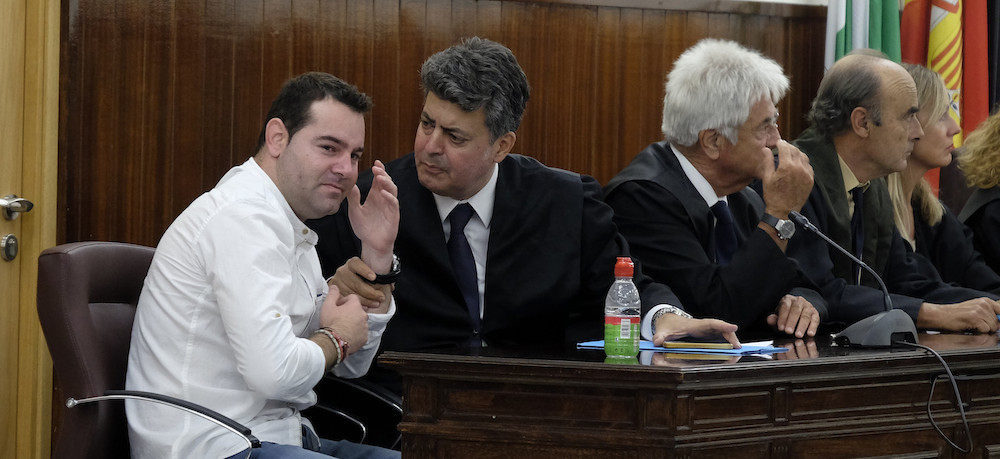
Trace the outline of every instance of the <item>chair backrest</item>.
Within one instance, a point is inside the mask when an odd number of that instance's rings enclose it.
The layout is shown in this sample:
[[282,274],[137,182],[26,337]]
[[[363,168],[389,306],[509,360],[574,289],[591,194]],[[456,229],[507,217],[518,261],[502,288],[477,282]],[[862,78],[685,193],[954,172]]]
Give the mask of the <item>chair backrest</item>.
[[[135,308],[154,253],[154,248],[132,244],[109,242],[80,242],[61,245],[43,251],[39,258],[37,304],[40,322],[53,360],[56,378],[63,394],[67,397],[81,398],[102,395],[108,389],[124,389],[126,366]],[[53,457],[62,459],[83,458],[126,458],[130,455],[123,403],[95,403],[68,409],[63,405],[61,425],[57,428]]]

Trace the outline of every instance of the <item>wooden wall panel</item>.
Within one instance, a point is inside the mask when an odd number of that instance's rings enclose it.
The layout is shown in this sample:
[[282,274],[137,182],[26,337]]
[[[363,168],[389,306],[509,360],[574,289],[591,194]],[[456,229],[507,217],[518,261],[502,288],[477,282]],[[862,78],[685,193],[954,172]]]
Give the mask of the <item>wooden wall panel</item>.
[[783,64],[792,81],[792,91],[780,105],[782,134],[789,139],[805,128],[802,118],[821,77],[826,8],[758,3],[670,0],[478,0],[63,0],[60,93],[60,242],[96,239],[155,245],[170,222],[198,195],[211,188],[228,169],[252,155],[267,106],[285,79],[310,69],[329,72],[351,81],[374,98],[375,106],[368,120],[365,168],[376,158],[390,160],[410,151],[422,103],[419,81],[419,66],[430,55],[466,36],[478,35],[504,43],[513,50],[529,78],[533,91],[514,149],[551,165],[589,174],[605,183],[648,143],[659,140],[662,83],[675,57],[702,37],[729,38],[755,48]]

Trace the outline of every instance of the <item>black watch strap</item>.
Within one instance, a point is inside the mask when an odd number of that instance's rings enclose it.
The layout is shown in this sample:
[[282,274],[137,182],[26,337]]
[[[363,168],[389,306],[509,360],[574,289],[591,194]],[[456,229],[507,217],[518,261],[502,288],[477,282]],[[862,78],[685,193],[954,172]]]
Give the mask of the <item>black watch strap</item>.
[[398,257],[394,253],[389,273],[385,274],[376,274],[375,280],[370,280],[364,277],[359,274],[359,277],[369,284],[381,285],[392,284],[396,282],[401,270],[401,265]]
[[775,229],[780,240],[788,240],[795,234],[795,224],[788,220],[783,220],[764,212],[761,217],[761,221],[762,221]]

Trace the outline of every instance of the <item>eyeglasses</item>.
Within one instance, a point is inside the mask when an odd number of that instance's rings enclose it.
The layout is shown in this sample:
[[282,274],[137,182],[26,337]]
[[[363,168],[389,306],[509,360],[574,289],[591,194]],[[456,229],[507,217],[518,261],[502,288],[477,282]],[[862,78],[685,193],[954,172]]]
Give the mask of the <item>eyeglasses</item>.
[[774,133],[778,131],[777,115],[774,118],[759,125],[757,127],[750,131],[754,138],[760,141],[764,141]]

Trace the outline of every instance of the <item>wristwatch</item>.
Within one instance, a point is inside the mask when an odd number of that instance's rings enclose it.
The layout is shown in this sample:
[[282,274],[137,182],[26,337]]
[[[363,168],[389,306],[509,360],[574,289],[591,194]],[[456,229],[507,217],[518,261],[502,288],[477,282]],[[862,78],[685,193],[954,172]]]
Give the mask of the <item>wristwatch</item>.
[[792,221],[780,219],[769,214],[765,213],[761,216],[761,221],[775,228],[776,231],[780,240],[788,240],[795,234],[795,225]]
[[662,308],[656,311],[651,318],[650,325],[651,329],[655,332],[656,321],[661,317],[666,314],[672,314],[680,316],[689,319],[693,318],[690,314],[683,310],[673,306],[667,305]]
[[370,284],[378,284],[382,285],[395,283],[401,271],[401,265],[397,255],[393,254],[390,270],[387,274],[376,274],[375,280],[369,280],[359,275],[364,280]]

